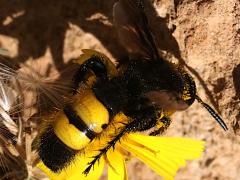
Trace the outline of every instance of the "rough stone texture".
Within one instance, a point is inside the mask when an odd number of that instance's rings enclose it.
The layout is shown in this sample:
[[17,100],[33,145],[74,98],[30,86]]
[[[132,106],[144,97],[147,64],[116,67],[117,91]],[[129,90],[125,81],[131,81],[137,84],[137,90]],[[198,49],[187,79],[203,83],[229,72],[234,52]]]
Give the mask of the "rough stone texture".
[[[175,178],[179,180],[209,180],[213,179],[228,180],[237,180],[240,176],[240,142],[239,138],[240,132],[240,102],[240,0],[151,0],[156,10],[147,2],[147,10],[151,26],[156,35],[156,39],[163,56],[171,60],[178,59],[182,64],[186,63],[189,71],[193,74],[197,82],[199,95],[207,102],[214,105],[228,125],[230,131],[224,132],[206,111],[197,102],[186,111],[177,113],[172,117],[173,122],[166,136],[183,136],[206,140],[206,151],[200,160],[189,162],[186,168],[181,169]],[[112,6],[115,1],[103,1],[99,0],[89,1],[78,0],[68,1],[27,1],[21,0],[14,2],[7,0],[0,0],[0,46],[9,50],[12,58],[24,62],[30,59],[37,60],[46,58],[53,59],[54,65],[59,69],[70,59],[79,55],[82,48],[92,48],[100,50],[114,60],[125,56],[125,51],[117,41],[117,37],[112,24]],[[137,160],[133,160],[129,165],[129,179],[147,180],[152,179],[161,179],[154,172]],[[157,12],[162,17],[154,17]],[[174,25],[177,25],[174,32]]]

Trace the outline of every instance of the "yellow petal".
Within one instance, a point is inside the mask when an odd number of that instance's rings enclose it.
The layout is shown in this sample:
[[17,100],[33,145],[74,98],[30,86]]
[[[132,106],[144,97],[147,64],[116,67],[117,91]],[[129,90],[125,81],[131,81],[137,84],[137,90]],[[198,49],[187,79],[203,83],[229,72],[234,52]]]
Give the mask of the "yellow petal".
[[127,174],[125,163],[125,159],[123,155],[116,149],[113,152],[112,148],[107,154],[106,161],[108,165],[108,180],[126,180],[128,179]]
[[98,180],[102,173],[104,165],[104,160],[102,157],[99,162],[100,163],[97,162],[86,177],[83,173],[83,172],[87,167],[87,163],[91,161],[93,159],[91,158],[84,157],[84,155],[82,154],[80,154],[75,157],[75,158],[69,165],[68,167],[67,167],[59,173],[55,173],[53,172],[49,169],[41,162],[36,166],[41,169],[44,173],[45,172],[48,177],[53,180]]
[[164,137],[146,136],[134,134],[130,134],[130,135],[126,137],[124,141],[122,141],[121,146],[147,164],[161,176],[165,179],[173,179],[176,173],[179,168],[185,166],[185,161],[187,160],[199,158],[204,148],[204,142],[202,141],[185,138],[172,138]]
[[[162,152],[162,153],[170,151],[173,152],[172,156],[176,157],[181,156],[179,157],[183,157],[186,159],[194,159],[200,157],[204,148],[204,146],[205,142],[200,140],[196,140],[189,138],[169,137],[146,136],[138,134],[130,134],[127,138],[145,146],[157,152]],[[160,150],[159,146],[160,147],[162,148]]]

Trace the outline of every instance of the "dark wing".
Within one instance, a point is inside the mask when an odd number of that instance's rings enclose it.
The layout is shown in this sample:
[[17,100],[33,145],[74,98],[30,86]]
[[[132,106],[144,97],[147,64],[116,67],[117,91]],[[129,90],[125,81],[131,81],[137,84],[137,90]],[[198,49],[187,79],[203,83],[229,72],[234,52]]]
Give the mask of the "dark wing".
[[154,41],[152,34],[149,28],[148,21],[147,17],[144,11],[143,2],[140,0],[119,0],[119,2],[115,3],[113,10],[114,24],[117,30],[119,37],[121,43],[127,50],[130,56],[136,57],[140,57],[145,59],[154,60],[160,60],[157,48]]
[[162,109],[170,111],[181,111],[187,109],[189,106],[186,102],[179,97],[178,93],[172,91],[162,90],[160,91],[150,91],[146,93],[145,92],[145,96],[149,99],[152,104]]

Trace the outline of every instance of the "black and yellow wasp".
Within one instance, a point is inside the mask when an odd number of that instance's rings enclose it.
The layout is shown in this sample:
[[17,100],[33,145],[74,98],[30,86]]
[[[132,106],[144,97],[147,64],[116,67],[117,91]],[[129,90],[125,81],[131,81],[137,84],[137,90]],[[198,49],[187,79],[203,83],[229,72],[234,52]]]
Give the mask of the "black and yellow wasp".
[[92,50],[83,50],[84,54],[76,61],[80,66],[73,78],[73,82],[72,101],[58,111],[40,134],[38,152],[41,159],[46,166],[54,172],[58,172],[68,165],[77,153],[81,152],[93,139],[98,137],[112,123],[115,116],[121,112],[128,117],[128,121],[123,122],[124,126],[114,135],[104,148],[99,149],[99,154],[95,156],[86,169],[84,173],[87,174],[96,162],[126,134],[130,132],[137,132],[152,129],[151,135],[157,135],[162,133],[170,124],[170,115],[176,111],[187,109],[196,100],[203,105],[219,124],[227,131],[227,126],[211,107],[202,101],[196,92],[196,86],[192,77],[180,66],[169,62],[160,57],[151,32],[148,26],[148,21],[144,11],[144,7],[142,1],[138,0],[120,0],[114,7],[114,22],[120,36],[120,40],[125,46],[130,55],[127,65],[117,69],[105,55]]

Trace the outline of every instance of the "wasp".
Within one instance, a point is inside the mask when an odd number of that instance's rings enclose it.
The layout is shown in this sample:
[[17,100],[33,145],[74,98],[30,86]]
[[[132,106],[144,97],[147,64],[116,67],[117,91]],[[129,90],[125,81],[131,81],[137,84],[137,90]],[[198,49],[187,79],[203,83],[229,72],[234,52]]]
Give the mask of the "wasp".
[[[45,165],[54,172],[58,172],[65,168],[76,154],[82,151],[92,141],[105,131],[108,126],[114,122],[114,118],[121,113],[125,115],[128,120],[123,122],[124,126],[119,129],[104,148],[99,149],[99,154],[97,154],[83,173],[87,174],[96,162],[126,134],[132,132],[139,132],[151,130],[150,135],[158,135],[165,131],[169,126],[171,122],[170,116],[176,111],[181,111],[186,109],[193,104],[195,100],[201,104],[226,131],[228,127],[217,113],[197,95],[196,84],[190,74],[179,65],[167,61],[160,57],[151,31],[148,24],[148,20],[144,10],[143,2],[139,0],[120,0],[114,7],[114,19],[118,32],[121,36],[121,41],[131,55],[126,66],[118,68],[103,54],[93,50],[83,50],[84,54],[75,61],[80,65],[73,78],[73,82],[72,101],[66,105],[53,116],[52,119],[40,134],[38,152],[40,157]],[[131,42],[125,43],[130,40]]]

